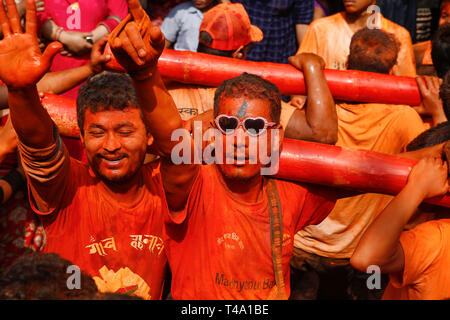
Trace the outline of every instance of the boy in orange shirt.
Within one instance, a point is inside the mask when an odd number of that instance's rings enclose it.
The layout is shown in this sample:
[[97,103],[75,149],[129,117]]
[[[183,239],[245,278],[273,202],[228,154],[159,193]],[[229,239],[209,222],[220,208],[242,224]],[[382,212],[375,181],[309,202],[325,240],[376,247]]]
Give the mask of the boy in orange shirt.
[[326,68],[342,70],[346,70],[346,65],[351,39],[355,32],[365,27],[382,29],[384,31],[394,34],[400,43],[400,49],[397,63],[392,72],[393,75],[414,77],[416,74],[415,61],[411,37],[408,31],[404,28],[383,17],[380,13],[368,11],[369,6],[376,5],[376,0],[360,0],[346,1],[344,0],[345,12],[341,12],[334,15],[313,21],[308,28],[297,53],[310,52],[314,53],[320,56],[325,60]]
[[[368,228],[362,237],[350,261],[353,267],[365,272],[369,266],[375,265],[379,267],[382,273],[389,273],[390,281],[383,295],[384,300],[400,299],[405,300],[438,300],[450,298],[450,275],[448,271],[450,266],[450,219],[433,220],[423,223],[411,230],[404,231],[404,227],[416,212],[423,199],[446,194],[449,190],[448,173],[448,164],[439,158],[426,158],[421,160],[413,168],[408,178],[408,182],[401,192],[393,199]],[[444,212],[450,211],[446,207]]]

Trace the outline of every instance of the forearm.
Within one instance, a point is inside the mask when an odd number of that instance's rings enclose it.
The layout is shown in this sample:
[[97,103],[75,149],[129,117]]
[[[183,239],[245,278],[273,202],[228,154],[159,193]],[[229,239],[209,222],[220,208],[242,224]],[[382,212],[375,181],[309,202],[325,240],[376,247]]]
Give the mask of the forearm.
[[171,142],[171,137],[174,130],[183,128],[180,115],[172,98],[165,87],[165,86],[157,69],[155,71],[151,77],[144,80],[138,80],[133,77],[133,81],[138,101],[143,110],[144,115],[150,126],[150,131],[160,152],[162,157],[170,157],[172,148],[176,142]]
[[308,25],[306,24],[296,24],[296,36],[299,47],[305,35],[308,28]]
[[403,190],[397,195],[371,224],[363,235],[351,259],[352,266],[364,272],[369,265],[376,265],[380,267],[383,273],[389,273],[401,271],[403,265],[403,261],[399,261],[400,236],[403,231],[405,226],[415,212],[417,208],[423,200],[423,197],[417,189],[411,184],[407,184]]
[[8,90],[6,85],[1,85],[0,88],[0,110],[8,107]]
[[9,101],[11,121],[19,139],[26,145],[37,148],[41,148],[46,147],[53,143],[53,127],[52,120],[48,113],[42,106],[37,91],[36,86],[30,86],[30,87],[15,89],[13,90],[9,89]]
[[57,94],[62,93],[80,84],[84,81],[90,76],[94,74],[94,72],[90,64],[88,64],[75,68],[54,72],[50,72],[45,74],[43,78],[37,83],[37,88],[39,92],[51,92]]
[[56,31],[58,27],[55,22],[51,19],[48,19],[44,24],[44,25],[41,32],[43,37],[46,39],[51,40],[55,40],[56,38]]
[[312,65],[305,68],[303,72],[305,76],[307,89],[307,101],[305,113],[307,123],[311,129],[312,139],[319,142],[332,144],[336,143],[337,139],[338,124],[337,119],[337,114],[334,100],[330,90],[329,89],[322,69],[316,65]]

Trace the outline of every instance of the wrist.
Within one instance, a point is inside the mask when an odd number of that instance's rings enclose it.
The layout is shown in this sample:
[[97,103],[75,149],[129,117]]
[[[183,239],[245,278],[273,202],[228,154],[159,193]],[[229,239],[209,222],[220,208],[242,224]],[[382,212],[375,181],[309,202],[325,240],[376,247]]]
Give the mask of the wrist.
[[427,199],[427,189],[420,184],[420,183],[408,180],[407,184],[405,186],[401,192],[408,195],[408,199],[409,198],[411,202],[413,202],[417,203],[417,207],[423,200]]
[[145,81],[153,77],[156,71],[157,71],[157,67],[155,66],[154,66],[140,70],[134,71],[129,71],[128,73],[133,80],[136,81]]
[[58,25],[52,35],[52,40],[56,41],[63,42],[61,39],[64,32],[64,29],[61,27],[59,26]]

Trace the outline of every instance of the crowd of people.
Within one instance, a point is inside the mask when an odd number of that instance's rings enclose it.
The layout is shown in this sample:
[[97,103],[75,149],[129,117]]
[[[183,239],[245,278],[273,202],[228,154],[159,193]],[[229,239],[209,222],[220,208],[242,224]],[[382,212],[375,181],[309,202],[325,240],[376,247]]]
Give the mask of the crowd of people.
[[[407,10],[417,12],[417,28],[412,31],[411,18],[391,13],[399,1],[365,0],[340,1],[288,0],[205,0],[152,2],[133,0],[62,1],[58,0],[5,0],[0,6],[0,299],[66,299],[287,300],[309,300],[450,299],[450,276],[446,269],[450,261],[450,208],[426,201],[448,195],[449,191],[450,127],[450,0],[439,1],[438,17],[433,20],[434,6],[418,0]],[[285,138],[391,155],[416,160],[401,191],[395,195],[275,178],[272,170],[279,157]],[[304,76],[304,93],[288,95],[263,76],[245,72],[222,82],[218,87],[175,81],[159,73],[158,62],[164,51],[192,51],[207,60],[220,56],[232,63],[242,60],[290,65]],[[335,99],[326,78],[326,68],[390,76],[400,85],[407,77],[415,79],[421,102],[417,105],[381,103],[350,98],[346,101]],[[79,137],[61,134],[71,119],[52,118],[42,98],[50,93],[74,100]],[[68,278],[73,267],[81,272],[73,287]],[[369,285],[374,266],[380,273],[376,286]],[[387,89],[395,96],[395,86]],[[212,132],[207,142],[201,139]]]

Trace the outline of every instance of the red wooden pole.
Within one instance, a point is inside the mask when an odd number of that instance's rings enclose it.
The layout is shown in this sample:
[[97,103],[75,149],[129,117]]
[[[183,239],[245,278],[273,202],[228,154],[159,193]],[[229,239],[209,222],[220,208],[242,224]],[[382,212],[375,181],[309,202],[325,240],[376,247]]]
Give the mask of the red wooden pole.
[[[410,159],[364,150],[339,147],[297,140],[284,139],[281,153],[277,178],[289,180],[336,187],[354,189],[362,191],[395,195],[405,186],[410,171],[417,161]],[[62,135],[77,138],[79,134],[76,118],[76,107],[75,100],[47,93],[42,100],[43,105],[47,110],[57,125]],[[450,207],[450,194],[439,198],[429,199],[425,202],[445,207]]]
[[[239,75],[245,72],[258,75],[274,83],[278,87],[282,94],[305,94],[305,87],[303,73],[291,65],[262,62],[255,62],[187,51],[177,51],[165,48],[158,62],[158,67],[161,75],[168,79],[180,82],[216,87],[225,80]],[[411,77],[403,77],[349,70],[343,71],[327,69],[325,74],[331,93],[336,100],[392,104],[421,105],[421,96],[415,79]],[[110,70],[124,71],[114,58],[107,66]],[[107,51],[111,54],[110,48],[107,46]]]
[[[287,180],[358,190],[365,192],[389,194],[394,195],[398,194],[406,184],[410,171],[418,161],[416,160],[360,149],[353,149],[284,138],[280,157],[279,170],[276,177]],[[425,200],[428,203],[446,207],[450,207],[450,193],[445,196]]]

